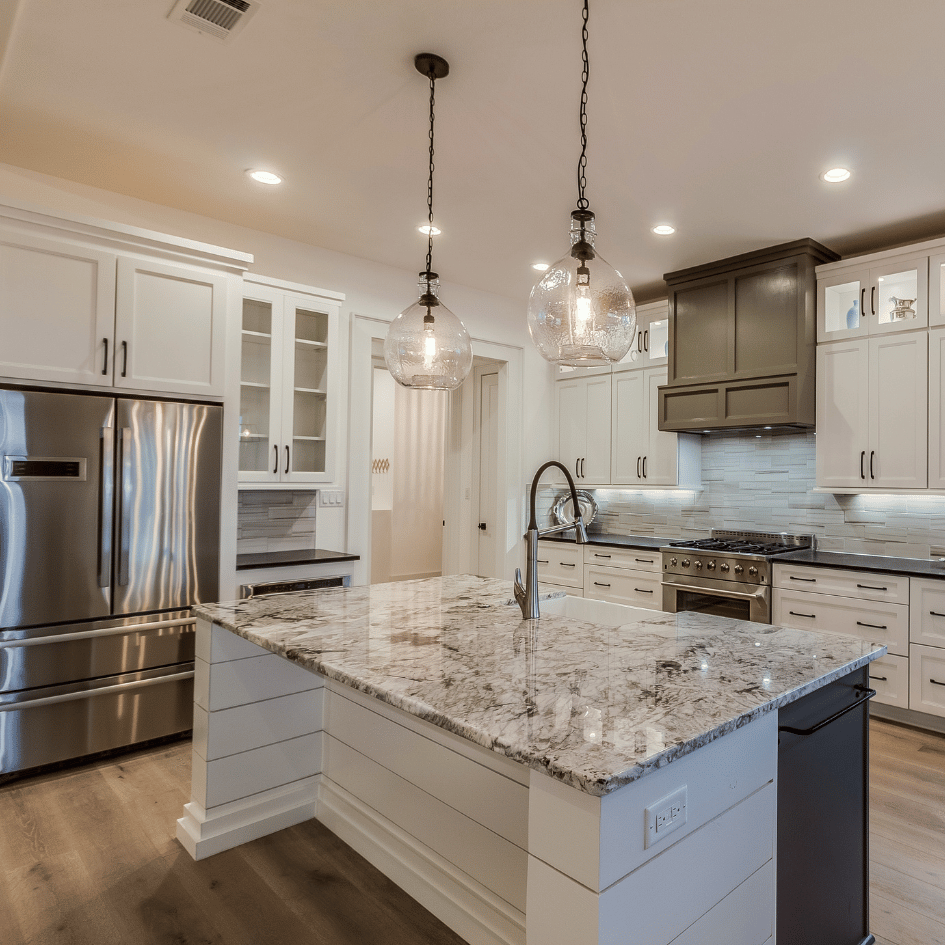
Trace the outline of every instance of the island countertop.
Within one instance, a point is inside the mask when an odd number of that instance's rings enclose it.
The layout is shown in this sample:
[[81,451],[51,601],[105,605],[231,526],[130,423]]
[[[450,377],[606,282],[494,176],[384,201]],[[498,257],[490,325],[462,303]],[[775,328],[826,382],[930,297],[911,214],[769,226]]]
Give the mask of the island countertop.
[[197,605],[194,614],[308,669],[356,689],[592,795],[604,795],[882,656],[887,650],[850,636],[782,628],[703,614],[632,610],[629,623],[615,628],[552,615],[526,622],[511,599],[510,582],[459,575],[408,582],[299,592],[228,603]]

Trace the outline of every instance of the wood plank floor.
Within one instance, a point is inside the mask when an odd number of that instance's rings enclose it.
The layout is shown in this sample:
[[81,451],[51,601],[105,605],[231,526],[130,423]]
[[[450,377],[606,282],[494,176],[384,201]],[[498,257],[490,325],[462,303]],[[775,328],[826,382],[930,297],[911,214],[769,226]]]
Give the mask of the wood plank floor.
[[[0,787],[0,944],[5,945],[263,945],[464,945],[461,940],[320,824],[310,821],[195,864],[174,838],[175,821],[189,797],[190,745],[185,741]],[[945,737],[875,720],[871,724],[871,926],[879,945],[945,945]]]

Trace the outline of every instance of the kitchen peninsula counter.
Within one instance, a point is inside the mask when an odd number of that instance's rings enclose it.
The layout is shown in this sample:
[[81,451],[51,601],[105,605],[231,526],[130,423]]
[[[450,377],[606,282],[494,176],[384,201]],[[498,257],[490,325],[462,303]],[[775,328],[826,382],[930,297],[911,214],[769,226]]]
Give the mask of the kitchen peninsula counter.
[[[178,837],[198,859],[315,815],[471,943],[617,942],[631,915],[640,944],[698,940],[710,930],[748,916],[744,942],[773,925],[774,838],[778,708],[861,668],[886,651],[853,637],[798,631],[692,613],[670,614],[626,608],[627,622],[618,627],[553,615],[555,593],[545,595],[548,615],[526,622],[511,599],[509,582],[465,576],[299,593],[194,608],[198,618],[193,798],[179,824]],[[644,808],[653,812],[682,786],[690,801],[666,806],[682,824],[657,836],[645,825]],[[664,881],[684,890],[672,912],[647,908]]]

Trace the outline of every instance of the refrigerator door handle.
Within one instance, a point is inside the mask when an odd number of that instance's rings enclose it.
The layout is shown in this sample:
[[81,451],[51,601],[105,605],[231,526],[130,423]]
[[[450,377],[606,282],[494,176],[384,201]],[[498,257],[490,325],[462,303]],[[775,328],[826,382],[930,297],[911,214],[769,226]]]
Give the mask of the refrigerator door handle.
[[121,428],[119,447],[119,481],[118,485],[119,509],[118,586],[125,586],[129,585],[129,568],[131,520],[131,445],[132,431],[130,427]]
[[114,427],[106,426],[101,429],[100,452],[101,476],[99,526],[99,563],[98,586],[103,588],[110,586],[111,580],[114,486]]

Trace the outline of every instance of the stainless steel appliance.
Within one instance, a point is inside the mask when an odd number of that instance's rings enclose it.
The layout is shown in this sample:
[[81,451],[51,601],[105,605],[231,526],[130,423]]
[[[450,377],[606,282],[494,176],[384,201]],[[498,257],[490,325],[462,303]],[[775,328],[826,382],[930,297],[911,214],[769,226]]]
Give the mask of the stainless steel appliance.
[[771,623],[771,559],[789,552],[814,547],[814,536],[740,531],[712,530],[710,539],[674,541],[660,549],[662,556],[662,603],[664,612],[699,611],[750,621]]
[[0,389],[0,781],[34,768],[188,730],[192,727],[194,625],[190,604],[217,599],[222,407],[120,398],[102,395]]

